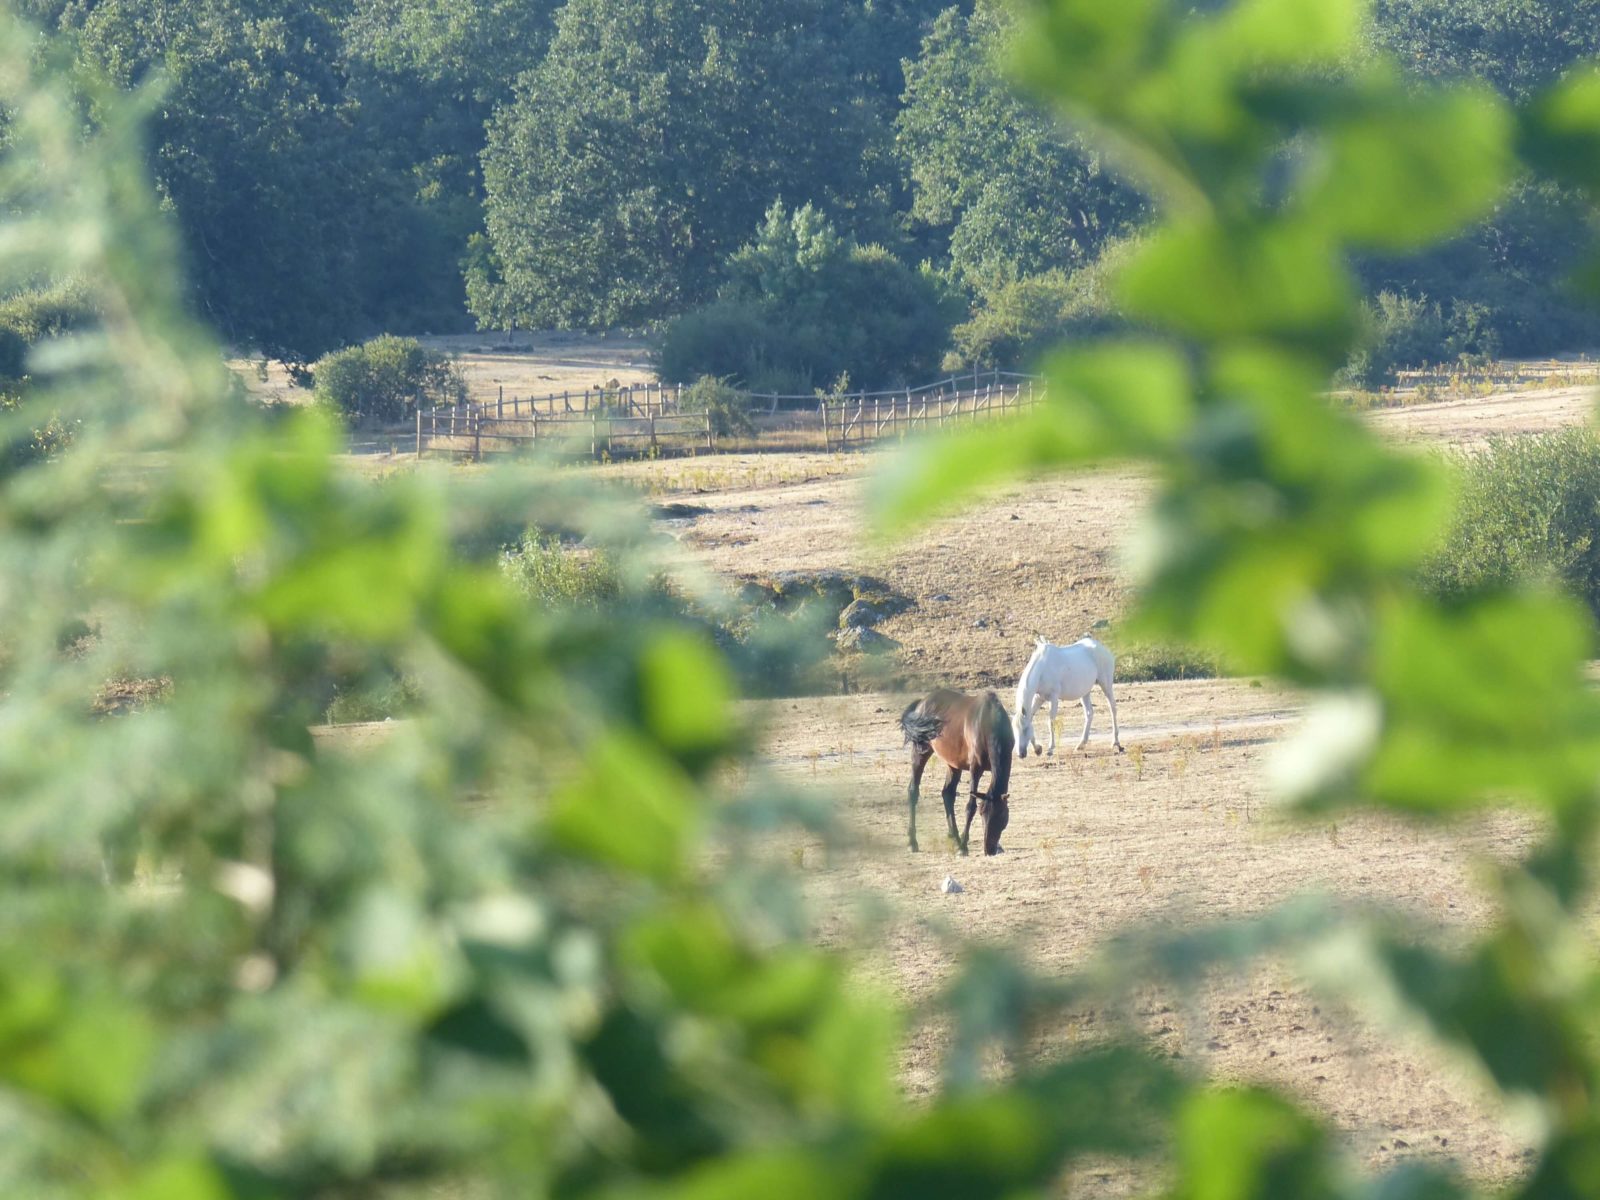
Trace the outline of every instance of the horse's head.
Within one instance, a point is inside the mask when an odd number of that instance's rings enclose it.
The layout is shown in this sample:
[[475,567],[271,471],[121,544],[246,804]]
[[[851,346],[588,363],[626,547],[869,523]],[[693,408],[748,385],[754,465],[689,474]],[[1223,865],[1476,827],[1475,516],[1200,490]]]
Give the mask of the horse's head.
[[1012,719],[1012,724],[1015,740],[1016,751],[1019,757],[1026,759],[1029,745],[1033,738],[1032,717],[1025,704]]
[[1009,792],[995,795],[992,791],[981,808],[984,820],[984,851],[986,855],[992,856],[1000,852],[1000,838],[1009,821]]

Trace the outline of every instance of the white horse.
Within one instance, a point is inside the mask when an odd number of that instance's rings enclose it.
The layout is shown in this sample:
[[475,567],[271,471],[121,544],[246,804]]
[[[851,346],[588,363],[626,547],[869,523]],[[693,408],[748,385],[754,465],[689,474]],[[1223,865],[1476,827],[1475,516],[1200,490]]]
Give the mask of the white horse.
[[1083,734],[1076,748],[1081,750],[1088,741],[1093,713],[1090,693],[1097,684],[1109,703],[1113,726],[1113,741],[1117,751],[1122,752],[1114,692],[1114,657],[1096,638],[1086,636],[1072,645],[1054,645],[1041,637],[1018,683],[1013,721],[1018,755],[1025,758],[1030,742],[1036,755],[1042,752],[1034,734],[1033,718],[1042,701],[1048,700],[1050,708],[1050,756],[1056,751],[1056,718],[1061,700],[1081,700],[1084,711]]

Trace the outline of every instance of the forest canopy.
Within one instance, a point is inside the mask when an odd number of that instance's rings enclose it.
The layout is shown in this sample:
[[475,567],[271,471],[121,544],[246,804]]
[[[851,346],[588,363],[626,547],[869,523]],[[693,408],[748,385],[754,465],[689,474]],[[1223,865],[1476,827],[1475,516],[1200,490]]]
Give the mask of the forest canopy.
[[[59,34],[61,54],[123,90],[153,86],[160,96],[148,136],[148,163],[180,230],[193,310],[238,349],[300,364],[372,336],[508,327],[649,328],[715,322],[769,208],[814,209],[845,239],[937,280],[951,318],[926,325],[932,343],[890,360],[833,355],[825,368],[864,383],[904,382],[937,361],[1027,366],[1032,350],[1060,332],[1121,327],[1097,258],[1156,219],[1149,195],[1040,99],[1017,88],[1002,66],[1018,23],[998,0],[946,5],[937,0],[529,0],[27,0],[24,13]],[[1366,346],[1349,368],[1358,382],[1378,381],[1403,360],[1545,354],[1591,348],[1600,327],[1561,287],[1586,219],[1570,188],[1526,171],[1477,225],[1422,254],[1364,254],[1357,265],[1369,312]],[[1600,48],[1600,0],[1380,0],[1353,60],[1388,54],[1417,84],[1477,80],[1518,102]]]

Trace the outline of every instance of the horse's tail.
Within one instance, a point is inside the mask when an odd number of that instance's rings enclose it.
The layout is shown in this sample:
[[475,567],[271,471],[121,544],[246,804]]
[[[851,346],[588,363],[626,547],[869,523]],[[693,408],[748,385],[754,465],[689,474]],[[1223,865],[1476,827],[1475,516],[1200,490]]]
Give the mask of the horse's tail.
[[938,714],[918,711],[921,701],[911,703],[901,714],[900,723],[906,742],[925,749],[930,747],[933,740],[938,737],[944,726],[944,718]]

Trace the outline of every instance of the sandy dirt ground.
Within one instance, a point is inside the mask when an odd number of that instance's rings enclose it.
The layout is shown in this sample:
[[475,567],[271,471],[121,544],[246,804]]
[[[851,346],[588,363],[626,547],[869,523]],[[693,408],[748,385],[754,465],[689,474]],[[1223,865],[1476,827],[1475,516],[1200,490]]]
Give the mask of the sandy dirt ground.
[[[1517,853],[1533,834],[1529,820],[1506,815],[1483,818],[1446,833],[1367,815],[1296,826],[1276,810],[1262,777],[1264,764],[1298,719],[1296,698],[1244,682],[1184,681],[1125,685],[1118,691],[1125,754],[1113,754],[1103,704],[1088,749],[1074,754],[1080,712],[1064,713],[1057,757],[1018,761],[1011,782],[1011,819],[999,858],[955,857],[948,848],[937,768],[926,775],[918,815],[920,854],[905,849],[907,763],[896,720],[905,697],[877,695],[772,702],[767,757],[776,777],[796,788],[824,790],[853,843],[845,850],[808,843],[799,856],[819,941],[848,945],[861,895],[877,897],[891,914],[863,970],[911,1007],[932,999],[958,966],[958,940],[1011,941],[1043,973],[1083,968],[1109,935],[1138,924],[1189,925],[1260,914],[1288,897],[1308,892],[1395,907],[1442,931],[1485,923],[1491,914],[1472,882],[1476,863]],[[1143,993],[1127,1018],[1161,1052],[1216,1079],[1265,1082],[1285,1088],[1334,1124],[1354,1159],[1373,1171],[1411,1157],[1456,1160],[1484,1183],[1516,1177],[1529,1147],[1497,1112],[1481,1080],[1433,1050],[1343,1011],[1299,982],[1286,964],[1268,960],[1240,978],[1218,978],[1194,994]],[[935,1021],[916,1025],[901,1057],[904,1082],[913,1099],[935,1088],[950,1031]],[[1076,1196],[1140,1195],[1153,1179],[1122,1164],[1098,1163],[1077,1173],[1069,1191]],[[1091,1010],[1067,1013],[1040,1031],[1030,1051],[1044,1055],[1095,1037],[1109,1015]],[[961,895],[939,892],[947,873],[965,886]],[[957,822],[964,820],[965,792],[957,800]]]
[[[760,708],[769,728],[765,760],[780,781],[831,796],[851,850],[809,843],[798,852],[820,942],[849,944],[861,895],[879,898],[894,916],[862,969],[912,1007],[932,999],[958,966],[957,939],[1013,941],[1045,973],[1082,968],[1113,933],[1149,922],[1182,926],[1257,914],[1306,891],[1396,908],[1446,935],[1483,926],[1493,915],[1474,878],[1483,864],[1522,852],[1537,831],[1526,816],[1499,813],[1441,831],[1365,814],[1305,825],[1278,811],[1265,778],[1267,762],[1300,721],[1300,697],[1243,680],[1121,684],[1117,691],[1126,754],[1111,753],[1107,707],[1099,701],[1090,747],[1074,754],[1082,710],[1063,709],[1058,755],[1017,762],[1003,857],[954,858],[946,847],[938,766],[924,777],[917,855],[905,850],[907,760],[896,721],[907,696],[872,695],[775,701]],[[908,668],[962,687],[996,686],[1006,698],[1037,630],[1064,640],[1124,611],[1132,584],[1118,557],[1151,487],[1139,474],[1111,469],[1003,490],[976,511],[937,523],[890,551],[868,549],[861,538],[863,479],[824,474],[825,460],[800,478],[702,489],[691,498],[709,512],[667,525],[694,557],[730,577],[787,569],[849,568],[879,574],[918,603],[881,628],[904,643]],[[1312,993],[1284,962],[1268,960],[1240,978],[1218,978],[1194,995],[1148,994],[1130,1017],[1163,1053],[1222,1080],[1263,1081],[1285,1088],[1333,1123],[1355,1163],[1375,1171],[1409,1158],[1453,1161],[1485,1185],[1514,1180],[1526,1169],[1531,1142],[1467,1065]],[[1585,389],[1554,389],[1380,411],[1371,418],[1389,437],[1422,446],[1471,446],[1494,434],[1543,431],[1586,419],[1593,399]],[[934,1089],[950,1031],[933,1021],[917,1024],[902,1053],[903,1080],[912,1098]],[[1074,1197],[1140,1195],[1158,1180],[1115,1162],[1079,1168],[1065,1186]],[[1097,1034],[1108,1015],[1083,1011],[1041,1031],[1034,1052],[1045,1054]],[[948,873],[967,889],[956,896],[938,891]],[[662,490],[694,493],[682,478]]]
[[1491,437],[1546,432],[1592,419],[1595,414],[1595,389],[1587,386],[1514,391],[1480,398],[1454,400],[1375,411],[1370,417],[1375,427],[1402,441],[1437,445],[1470,446]]

